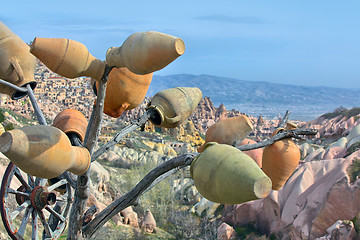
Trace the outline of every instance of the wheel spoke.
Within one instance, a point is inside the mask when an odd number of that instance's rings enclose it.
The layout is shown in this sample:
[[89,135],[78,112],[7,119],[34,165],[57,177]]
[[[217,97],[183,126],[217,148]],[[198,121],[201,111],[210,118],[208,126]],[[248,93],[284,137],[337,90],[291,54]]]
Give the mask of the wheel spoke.
[[53,215],[59,219],[60,221],[65,222],[66,220],[65,218],[49,206],[46,206],[45,209],[51,213]]
[[28,193],[20,192],[16,190],[14,190],[10,188],[8,189],[8,193],[10,193],[23,196],[25,197],[29,197],[31,195]]
[[28,178],[28,182],[31,187],[34,188],[35,186],[35,182],[33,176],[32,176],[28,174],[27,173]]
[[18,216],[20,212],[21,212],[30,205],[30,201],[28,201],[30,200],[26,201],[22,204],[14,211],[9,214],[10,219],[13,220]]
[[26,189],[31,192],[32,189],[22,176],[18,168],[16,166],[15,169],[15,175],[17,178]]
[[38,238],[38,216],[37,212],[35,208],[33,208],[32,215],[32,240],[37,240]]
[[20,226],[17,232],[21,237],[23,237],[25,233],[27,223],[28,223],[30,217],[31,211],[29,210],[33,207],[29,206],[26,209],[25,214],[23,218]]
[[59,181],[52,185],[48,187],[47,188],[49,192],[53,191],[55,189],[65,184],[67,184],[67,180],[65,179],[63,179]]
[[38,210],[38,213],[43,226],[45,231],[47,235],[51,237],[52,236],[52,232],[49,226],[49,224],[48,224],[44,215],[43,212]]
[[44,186],[46,184],[47,180],[45,179],[39,178],[41,177],[36,177],[35,181],[35,185],[38,186]]

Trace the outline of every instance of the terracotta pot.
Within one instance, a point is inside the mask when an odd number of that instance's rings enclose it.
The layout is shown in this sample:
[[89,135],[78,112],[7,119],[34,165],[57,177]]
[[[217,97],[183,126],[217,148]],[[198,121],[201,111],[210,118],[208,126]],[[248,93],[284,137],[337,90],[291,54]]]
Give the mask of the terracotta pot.
[[103,75],[106,63],[91,55],[85,45],[79,42],[73,40],[61,38],[38,38],[37,36],[34,40],[30,48],[30,52],[46,65],[52,71],[64,77],[70,78],[74,78],[83,76],[87,76],[95,79],[100,80]]
[[140,105],[146,95],[150,84],[152,80],[153,74],[139,75],[134,73],[130,71],[125,67],[123,68],[113,68],[110,73],[108,79],[105,98],[104,103],[104,113],[112,117],[117,118],[126,110],[130,110]]
[[77,110],[73,109],[66,109],[61,112],[54,118],[53,122],[53,126],[61,130],[67,134],[71,133],[75,133],[80,139],[82,141],[84,141],[85,136],[88,123],[86,118],[82,113]]
[[[247,151],[242,151],[250,157],[257,163],[260,168],[262,167],[262,163],[263,149],[261,148],[257,148],[259,149],[255,149]],[[253,140],[246,138],[237,146],[248,145],[256,144],[257,142]]]
[[109,48],[106,54],[106,62],[109,66],[126,67],[131,71],[138,74],[147,74],[162,69],[184,53],[185,47],[183,40],[179,38],[159,32],[150,31],[148,32],[140,32],[130,35],[125,41],[121,47],[113,47]]
[[38,125],[39,126],[30,126],[16,129],[6,132],[0,136],[0,151],[16,165],[25,172],[31,175],[47,179],[56,177],[66,171],[69,171],[78,175],[82,174],[89,168],[91,158],[89,152],[86,148],[71,146],[70,142],[65,133],[55,127]]
[[196,187],[200,194],[207,199],[213,202],[228,204],[237,204],[265,197],[270,193],[272,184],[270,179],[249,156],[234,147],[224,144],[220,144],[213,142],[205,144],[205,150],[191,164],[190,172]]
[[[33,55],[29,53],[29,46],[9,29],[9,28],[0,21],[0,79],[4,80],[20,87],[24,87],[29,84],[33,90],[36,86],[36,83],[34,79],[34,74],[36,63],[36,59]],[[19,99],[27,95],[27,93],[15,91],[15,90],[5,85],[0,83],[0,93],[4,93],[8,95],[13,99]]]
[[246,115],[240,115],[240,116],[229,118],[224,119],[210,126],[206,132],[205,137],[205,144],[197,149],[198,152],[202,152],[206,143],[211,142],[217,142],[223,144],[233,145],[237,142],[242,142],[244,138],[248,136],[251,131],[253,130],[253,126],[249,119]]
[[147,108],[149,109],[151,108],[155,110],[155,115],[150,119],[153,124],[159,127],[174,128],[178,126],[191,115],[197,106],[200,101],[202,97],[202,93],[200,89],[196,88],[184,87],[173,88],[164,90],[157,93],[152,99]]
[[[279,190],[285,183],[295,170],[300,160],[300,150],[291,138],[286,138],[275,142],[275,143],[264,148],[262,162],[262,168],[265,173],[269,176],[272,181],[272,190]],[[280,128],[275,130],[272,136],[281,130]]]

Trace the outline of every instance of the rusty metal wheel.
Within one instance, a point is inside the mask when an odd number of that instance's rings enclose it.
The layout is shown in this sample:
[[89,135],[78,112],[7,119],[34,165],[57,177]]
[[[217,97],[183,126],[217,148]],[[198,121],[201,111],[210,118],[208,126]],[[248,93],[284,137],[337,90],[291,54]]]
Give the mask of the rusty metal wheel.
[[[47,179],[36,178],[23,172],[12,163],[10,163],[7,168],[4,174],[1,186],[0,195],[0,208],[2,220],[6,230],[11,238],[16,240],[23,239],[38,239],[58,239],[66,228],[67,220],[73,198],[73,191],[66,179],[61,179],[52,185],[46,187]],[[53,190],[65,185],[67,191],[63,194]]]

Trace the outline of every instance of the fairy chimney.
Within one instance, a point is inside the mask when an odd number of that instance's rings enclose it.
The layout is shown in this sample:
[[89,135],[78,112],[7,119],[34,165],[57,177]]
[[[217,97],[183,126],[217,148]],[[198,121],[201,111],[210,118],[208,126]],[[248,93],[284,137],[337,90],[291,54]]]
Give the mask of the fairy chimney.
[[156,229],[156,222],[150,210],[146,210],[145,214],[141,227],[142,231],[144,231],[146,233],[150,234],[154,232],[154,233],[156,232],[155,227]]

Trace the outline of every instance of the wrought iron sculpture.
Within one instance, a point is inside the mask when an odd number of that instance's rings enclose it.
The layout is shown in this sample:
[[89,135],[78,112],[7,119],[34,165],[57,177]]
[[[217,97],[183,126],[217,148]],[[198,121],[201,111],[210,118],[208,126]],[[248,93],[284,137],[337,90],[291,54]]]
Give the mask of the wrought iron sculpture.
[[[66,158],[75,160],[68,166],[58,170],[60,160],[53,156],[49,159],[27,152],[21,159],[10,154],[8,158],[18,164],[19,168],[12,162],[8,166],[3,177],[0,193],[0,211],[5,228],[12,239],[23,239],[29,223],[31,227],[31,239],[38,239],[41,233],[43,239],[57,239],[65,229],[71,215],[68,233],[72,238],[90,237],[112,217],[127,207],[135,204],[140,195],[181,167],[190,166],[194,160],[191,170],[195,180],[201,189],[203,178],[197,166],[208,158],[207,150],[194,161],[196,153],[181,155],[163,163],[147,174],[132,190],[118,198],[91,220],[83,224],[84,207],[88,198],[89,174],[88,167],[91,159],[73,157],[72,149],[89,154],[93,161],[121,140],[127,134],[141,126],[149,120],[161,127],[176,127],[190,115],[202,97],[201,91],[196,88],[178,88],[162,91],[155,95],[144,115],[123,129],[111,140],[93,153],[100,132],[107,81],[112,69],[127,68],[135,74],[149,74],[164,67],[184,53],[184,42],[180,39],[166,34],[155,32],[142,32],[131,35],[120,48],[110,48],[107,53],[105,62],[91,56],[86,47],[80,43],[66,39],[46,39],[36,38],[31,47],[31,52],[55,72],[66,77],[89,76],[96,80],[97,99],[84,134],[84,120],[79,114],[61,113],[52,125],[66,132],[68,139],[63,143],[70,152]],[[4,134],[0,138],[0,151],[8,152],[17,147],[15,140],[17,135],[26,136],[27,140],[23,144],[45,143],[49,147],[56,146],[56,141],[50,140],[56,136],[63,138],[58,129],[48,125],[33,93],[33,89],[36,84],[33,80],[33,56],[22,51],[30,60],[29,67],[16,58],[17,54],[11,46],[4,44],[0,46],[0,79],[0,92],[9,94],[14,100],[28,95],[41,126],[26,128]],[[245,161],[244,165],[256,170],[249,175],[256,177],[248,182],[240,191],[248,191],[247,197],[228,195],[226,199],[217,200],[232,203],[245,201],[266,196],[272,183],[256,164],[251,161]],[[315,135],[317,131],[287,130],[259,144],[237,147],[241,150],[263,147],[285,137],[298,137],[298,134]],[[0,41],[8,33],[19,43],[19,38],[0,22]],[[46,44],[50,41],[59,45],[60,53],[52,46]],[[14,190],[12,184],[17,179],[22,185]],[[36,160],[26,167],[23,159]],[[46,148],[36,146],[38,152],[45,153]],[[75,170],[73,173],[81,175],[76,178],[66,170]],[[227,175],[229,169],[223,168],[220,173]],[[45,164],[51,171],[43,173]],[[80,123],[80,126],[69,126],[75,122]],[[217,147],[209,147],[209,151],[216,150]],[[228,165],[240,159],[232,159]],[[241,176],[237,180],[243,181],[245,177]],[[45,212],[50,214],[49,218],[45,218]],[[222,155],[222,151],[217,150],[218,154]],[[204,190],[204,195],[211,194]],[[42,224],[42,232],[40,227],[39,219]],[[123,107],[120,112],[128,109]],[[17,206],[12,205],[16,200]],[[34,168],[38,162],[43,163],[38,165]],[[49,180],[40,177],[50,178]],[[65,44],[68,48],[64,49]]]

